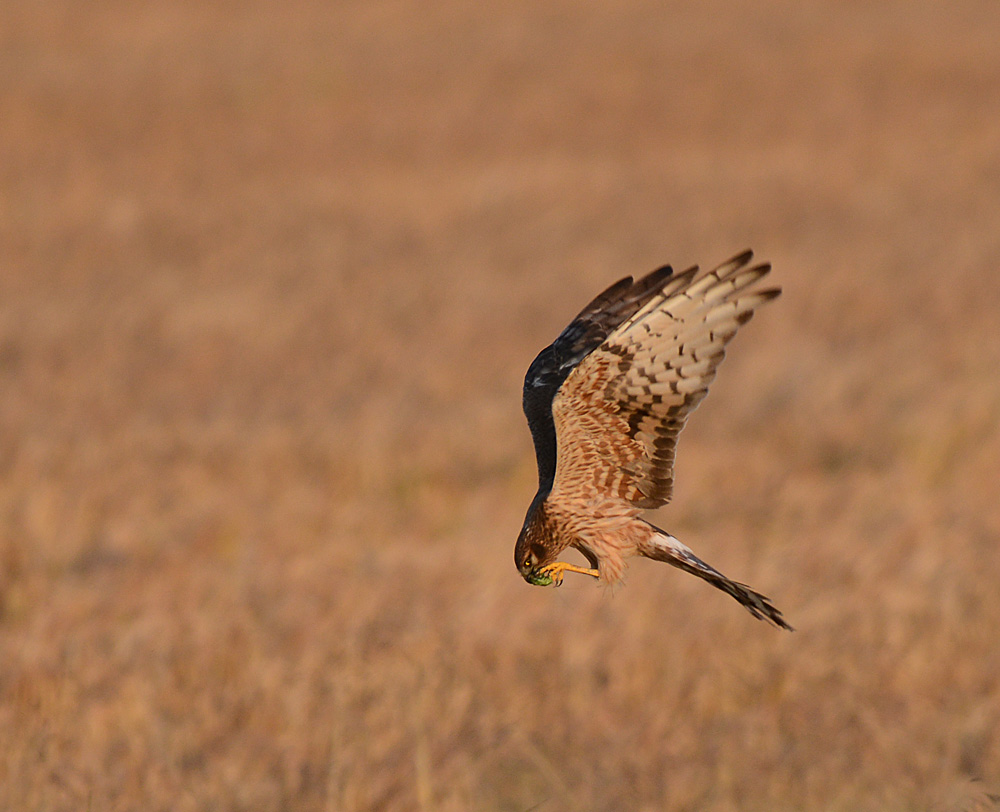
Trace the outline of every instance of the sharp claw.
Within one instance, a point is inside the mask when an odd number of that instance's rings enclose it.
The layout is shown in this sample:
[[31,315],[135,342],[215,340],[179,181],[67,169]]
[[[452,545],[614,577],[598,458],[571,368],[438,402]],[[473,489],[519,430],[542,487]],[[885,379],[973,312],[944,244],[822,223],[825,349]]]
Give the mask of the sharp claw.
[[557,587],[561,585],[564,579],[565,572],[574,572],[589,575],[595,578],[599,578],[600,574],[597,569],[587,569],[563,562],[557,561],[541,569],[540,572],[546,575],[552,579],[552,584]]

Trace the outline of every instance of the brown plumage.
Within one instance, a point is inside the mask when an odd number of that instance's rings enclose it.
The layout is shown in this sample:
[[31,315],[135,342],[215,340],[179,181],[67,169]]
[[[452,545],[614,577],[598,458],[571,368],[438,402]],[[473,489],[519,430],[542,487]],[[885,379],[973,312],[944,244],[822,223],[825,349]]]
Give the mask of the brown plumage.
[[[750,265],[753,254],[747,250],[709,273],[699,274],[697,266],[675,275],[667,265],[635,282],[628,276],[596,297],[530,365],[524,384],[524,409],[535,445],[540,481],[515,547],[515,562],[526,581],[538,585],[560,584],[566,571],[586,573],[612,585],[623,579],[627,558],[638,555],[669,563],[698,576],[733,596],[756,617],[787,629],[791,628],[766,597],[729,579],[698,558],[680,541],[638,517],[643,510],[663,506],[671,499],[676,441],[690,414],[705,396],[730,340],[760,305],[780,295],[780,289],[754,287],[770,270],[770,264]],[[579,550],[592,565],[586,569],[557,561],[557,556],[569,546]]]

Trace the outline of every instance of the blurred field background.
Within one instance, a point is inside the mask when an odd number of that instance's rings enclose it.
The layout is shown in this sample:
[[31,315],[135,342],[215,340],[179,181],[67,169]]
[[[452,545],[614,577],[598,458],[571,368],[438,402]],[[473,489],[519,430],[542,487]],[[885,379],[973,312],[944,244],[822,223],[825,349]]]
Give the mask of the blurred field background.
[[[1000,778],[1000,21],[995,0],[960,2],[456,2],[51,2],[7,3],[0,28],[0,808],[7,810],[393,810],[499,812],[570,810],[970,810]],[[748,245],[772,263],[785,295],[744,330],[680,445],[676,501],[654,518],[724,572],[768,594],[799,630],[790,635],[756,622],[730,598],[665,565],[636,562],[627,586],[611,593],[578,576],[559,590],[528,587],[514,569],[511,550],[536,482],[533,454],[519,404],[525,367],[595,292],[626,273],[720,262]]]

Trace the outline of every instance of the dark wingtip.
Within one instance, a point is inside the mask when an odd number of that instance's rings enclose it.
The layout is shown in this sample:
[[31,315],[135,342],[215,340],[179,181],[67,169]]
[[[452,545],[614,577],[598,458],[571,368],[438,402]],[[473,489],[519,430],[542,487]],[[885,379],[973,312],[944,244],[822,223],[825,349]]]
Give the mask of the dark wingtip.
[[573,321],[579,320],[600,312],[606,306],[610,303],[619,299],[628,291],[633,287],[633,276],[626,276],[611,285],[591,300],[577,315]]
[[637,283],[637,285],[652,287],[660,284],[673,275],[673,269],[670,263],[659,267],[640,279]]
[[664,265],[637,280],[628,292],[625,301],[641,304],[651,295],[663,287],[673,274],[672,265]]

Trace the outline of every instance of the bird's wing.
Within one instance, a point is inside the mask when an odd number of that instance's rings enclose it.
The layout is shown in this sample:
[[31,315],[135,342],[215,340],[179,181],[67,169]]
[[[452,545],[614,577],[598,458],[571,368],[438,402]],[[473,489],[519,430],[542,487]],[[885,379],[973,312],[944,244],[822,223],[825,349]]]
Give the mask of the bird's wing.
[[559,388],[576,365],[606,340],[611,333],[661,291],[672,270],[669,266],[664,266],[635,282],[629,277],[619,280],[591,301],[558,336],[555,341],[540,352],[529,367],[525,377],[523,392],[523,407],[534,442],[539,472],[540,490],[545,491],[551,486],[556,466],[556,437],[552,414],[552,401]]
[[578,363],[605,340],[618,326],[631,317],[657,293],[672,273],[671,266],[664,266],[633,283],[632,277],[625,277],[612,285],[592,300],[570,323],[551,344],[540,352],[528,369],[524,384],[526,391],[555,383],[558,387]]
[[780,295],[780,289],[750,289],[771,270],[769,263],[749,267],[753,252],[747,250],[709,273],[698,275],[696,267],[665,280],[661,290],[619,326],[572,370],[555,395],[552,408],[557,437],[557,462],[552,496],[593,502],[619,498],[637,508],[649,509],[663,506],[671,499],[676,440],[688,417],[705,396],[731,338],[752,317],[755,307]]

